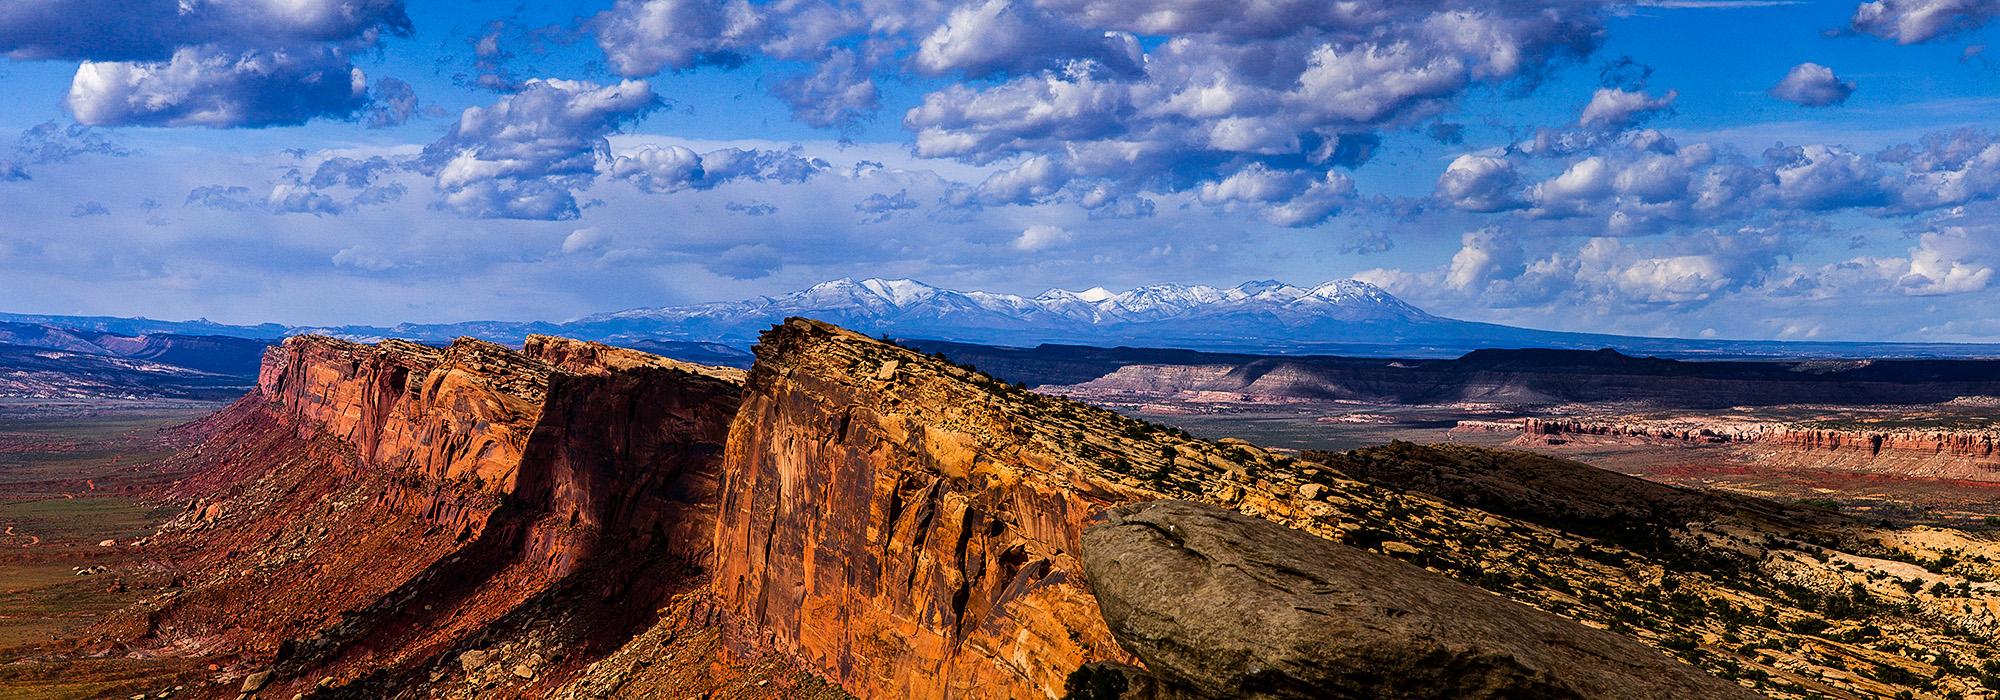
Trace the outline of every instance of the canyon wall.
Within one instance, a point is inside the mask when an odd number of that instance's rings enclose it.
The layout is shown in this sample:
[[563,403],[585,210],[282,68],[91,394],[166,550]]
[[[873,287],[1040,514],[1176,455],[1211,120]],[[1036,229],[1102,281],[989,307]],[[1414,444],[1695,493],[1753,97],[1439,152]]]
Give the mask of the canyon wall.
[[908,354],[832,326],[796,320],[764,337],[727,447],[713,582],[722,603],[858,695],[865,697],[1046,697],[1059,690],[1066,675],[1087,660],[1123,657],[1079,578],[1078,539],[1084,519],[1109,504],[1144,496],[1143,492],[1104,487],[1023,437],[1032,435],[1031,416],[1012,414],[992,394],[969,383],[972,373],[944,364],[897,357]]
[[395,341],[368,346],[319,337],[297,337],[268,352],[256,391],[192,430],[201,443],[183,455],[192,474],[175,488],[195,504],[161,533],[166,545],[187,544],[189,586],[146,619],[144,633],[163,644],[204,643],[275,655],[282,665],[277,687],[326,675],[344,683],[389,682],[389,676],[436,658],[499,623],[548,612],[586,569],[588,583],[619,592],[619,620],[575,622],[589,627],[643,629],[665,597],[698,584],[676,570],[704,561],[709,553],[724,437],[737,406],[740,374],[577,341],[537,337],[522,352],[468,339],[442,349]]

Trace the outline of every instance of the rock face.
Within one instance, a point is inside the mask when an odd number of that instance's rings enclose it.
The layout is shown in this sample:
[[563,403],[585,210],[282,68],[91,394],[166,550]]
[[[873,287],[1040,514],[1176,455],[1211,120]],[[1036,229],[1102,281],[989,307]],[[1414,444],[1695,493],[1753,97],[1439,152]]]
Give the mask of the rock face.
[[1095,486],[1026,438],[1031,418],[1009,415],[993,393],[970,382],[974,374],[949,365],[899,360],[910,353],[825,324],[794,319],[764,338],[728,443],[713,583],[723,604],[862,697],[1046,697],[1058,692],[1066,675],[1086,660],[1121,657],[1079,578],[1076,536],[1084,519],[1106,505],[1140,495]]
[[1111,629],[1157,679],[1162,696],[1204,698],[1749,698],[1755,695],[1678,662],[1629,639],[1523,606],[1390,558],[1343,546],[1259,519],[1188,502],[1162,501],[1117,508],[1083,534],[1084,570]]
[[[699,587],[699,580],[678,572],[709,557],[724,438],[738,402],[740,372],[698,366],[577,341],[536,337],[520,352],[469,339],[441,349],[394,341],[368,346],[318,337],[297,337],[268,353],[256,391],[195,430],[207,439],[188,455],[195,473],[176,488],[200,506],[167,527],[165,545],[188,544],[197,581],[146,620],[147,635],[167,645],[210,636],[276,655],[274,686],[284,689],[326,676],[387,691],[401,675],[441,660],[458,671],[454,649],[480,635],[550,617],[567,619],[584,648],[618,641],[608,630],[645,628],[655,607],[676,591]],[[597,598],[565,602],[580,585],[617,598],[614,607]],[[556,683],[537,671],[519,683]]]

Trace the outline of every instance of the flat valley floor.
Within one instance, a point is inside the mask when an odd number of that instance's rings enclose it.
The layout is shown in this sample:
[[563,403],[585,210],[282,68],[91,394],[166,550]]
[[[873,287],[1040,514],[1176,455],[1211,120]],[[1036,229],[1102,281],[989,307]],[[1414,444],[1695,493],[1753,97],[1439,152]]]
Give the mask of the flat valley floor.
[[[65,638],[104,615],[131,605],[152,592],[109,571],[141,569],[148,552],[138,544],[178,510],[153,506],[137,495],[138,490],[174,478],[160,468],[160,461],[173,451],[166,430],[216,411],[223,404],[173,401],[126,401],[0,400],[0,662],[10,658],[7,648]],[[109,658],[73,667],[54,682],[51,674],[39,673],[31,686],[8,682],[16,673],[0,663],[0,686],[8,687],[9,698],[88,697],[135,675],[153,676],[162,670],[144,661]]]

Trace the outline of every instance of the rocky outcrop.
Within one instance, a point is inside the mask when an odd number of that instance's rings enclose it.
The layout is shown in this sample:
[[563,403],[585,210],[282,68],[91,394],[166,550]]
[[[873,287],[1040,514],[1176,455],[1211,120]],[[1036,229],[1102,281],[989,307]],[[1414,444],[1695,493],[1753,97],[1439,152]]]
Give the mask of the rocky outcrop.
[[1522,443],[1546,443],[1566,440],[1617,441],[1624,440],[1719,444],[1754,441],[1771,427],[1767,422],[1741,421],[1601,421],[1571,418],[1549,418],[1531,417],[1520,420],[1516,428],[1523,434]]
[[1558,445],[1571,442],[1608,443],[1714,444],[1735,445],[1757,461],[1776,466],[1839,470],[1912,477],[2000,481],[2000,433],[1990,428],[1980,429],[1874,427],[1863,421],[1831,428],[1822,422],[1792,423],[1769,420],[1610,418],[1529,418],[1521,421],[1519,445]]
[[[403,683],[472,638],[538,625],[541,638],[573,639],[572,651],[606,651],[647,626],[659,602],[701,584],[689,572],[710,555],[723,442],[738,401],[740,374],[567,339],[536,338],[522,352],[467,339],[442,349],[395,341],[369,346],[318,337],[298,337],[269,352],[256,391],[198,429],[206,440],[189,454],[195,473],[177,487],[197,505],[165,535],[197,553],[186,568],[192,585],[149,616],[146,634],[165,645],[205,636],[276,657],[274,688],[289,689],[326,677],[358,694],[408,692]],[[553,688],[563,676],[525,664],[532,672],[507,679],[516,686]]]
[[1162,501],[1117,508],[1083,534],[1084,570],[1111,629],[1156,678],[1160,697],[1209,698],[1588,698],[1619,699],[1748,698],[1756,696],[1631,640],[1505,600],[1393,559],[1343,546],[1256,518],[1186,502]]
[[1345,457],[1320,464],[1293,462],[1240,442],[1210,443],[1089,407],[1017,389],[971,370],[818,322],[795,319],[765,335],[726,452],[712,586],[719,602],[744,626],[861,697],[1059,697],[1078,669],[1135,661],[1112,634],[1083,578],[1083,526],[1106,508],[1169,497],[1207,501],[1322,538],[1411,559],[1443,572],[1478,580],[1511,597],[1606,621],[1625,614],[1610,597],[1579,601],[1567,585],[1629,585],[1625,566],[1569,555],[1551,531],[1479,511],[1417,500],[1344,477]]
[[1144,492],[1094,483],[1034,440],[1033,417],[1015,413],[973,373],[824,324],[795,319],[764,337],[728,442],[713,583],[724,605],[862,697],[1046,697],[1058,692],[1066,675],[1086,660],[1121,657],[1080,580],[1076,538],[1086,517],[1109,504],[1144,496]]

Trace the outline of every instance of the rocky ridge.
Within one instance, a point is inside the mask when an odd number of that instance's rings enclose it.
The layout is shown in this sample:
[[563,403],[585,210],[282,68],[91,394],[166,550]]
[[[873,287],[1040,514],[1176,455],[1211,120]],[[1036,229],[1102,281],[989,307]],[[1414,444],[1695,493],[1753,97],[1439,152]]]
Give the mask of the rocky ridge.
[[[523,353],[469,339],[442,349],[395,341],[366,346],[319,337],[298,337],[269,352],[257,391],[192,430],[205,441],[184,456],[192,475],[176,487],[190,511],[164,528],[152,546],[185,553],[176,575],[187,577],[134,615],[100,629],[102,643],[275,661],[264,693],[310,690],[328,696],[370,697],[426,687],[425,695],[539,695],[649,624],[653,616],[632,617],[700,584],[683,570],[707,555],[721,445],[739,393],[730,371],[694,367],[639,353],[554,338],[533,338]],[[495,639],[540,639],[542,644],[499,644],[511,660],[493,666],[457,660],[484,656]]]
[[[259,391],[194,430],[206,442],[183,456],[195,474],[178,487],[190,510],[148,545],[188,556],[152,604],[101,630],[95,648],[230,659],[222,676],[271,669],[258,692],[279,697],[584,697],[711,693],[725,697],[784,697],[848,692],[865,697],[1059,697],[1084,667],[1138,661],[1093,594],[1083,533],[1100,511],[1167,497],[1213,504],[1419,568],[1644,644],[1745,687],[1778,697],[1981,694],[1981,653],[1994,631],[1995,546],[1954,531],[1882,530],[1747,500],[1711,499],[1553,459],[1467,448],[1405,445],[1294,460],[1239,441],[1213,442],[1009,384],[954,363],[822,323],[793,319],[767,333],[746,376],[561,339],[532,339],[522,353],[470,340],[442,349],[389,341],[374,347],[298,338],[271,354]],[[1598,501],[1565,496],[1563,487],[1601,495]],[[1615,523],[1660,523],[1636,532]]]
[[[1613,530],[1575,532],[1565,519],[1527,519],[1481,510],[1485,497],[1455,500],[1364,477],[1377,462],[1471,472],[1476,465],[1539,457],[1466,448],[1409,446],[1294,460],[1241,443],[1213,443],[1090,407],[1022,390],[956,365],[823,324],[796,320],[767,335],[730,443],[716,581],[722,600],[860,696],[958,683],[1016,697],[1055,694],[1049,679],[1070,663],[1122,659],[1101,619],[1080,607],[1077,560],[1084,511],[1112,504],[1170,497],[1214,503],[1339,542],[1395,557],[1584,623],[1626,634],[1769,695],[1784,697],[1893,695],[1904,676],[1930,678],[1939,695],[1979,688],[1978,640],[1995,623],[1985,586],[2000,548],[1947,530],[1913,538],[1722,499],[1681,516],[1654,501],[1687,498],[1681,490],[1642,491],[1635,508],[1665,514],[1643,537]],[[1864,561],[1947,561],[1938,579]],[[1545,483],[1576,483],[1573,472],[1603,473],[1584,465],[1547,459],[1559,472]]]

